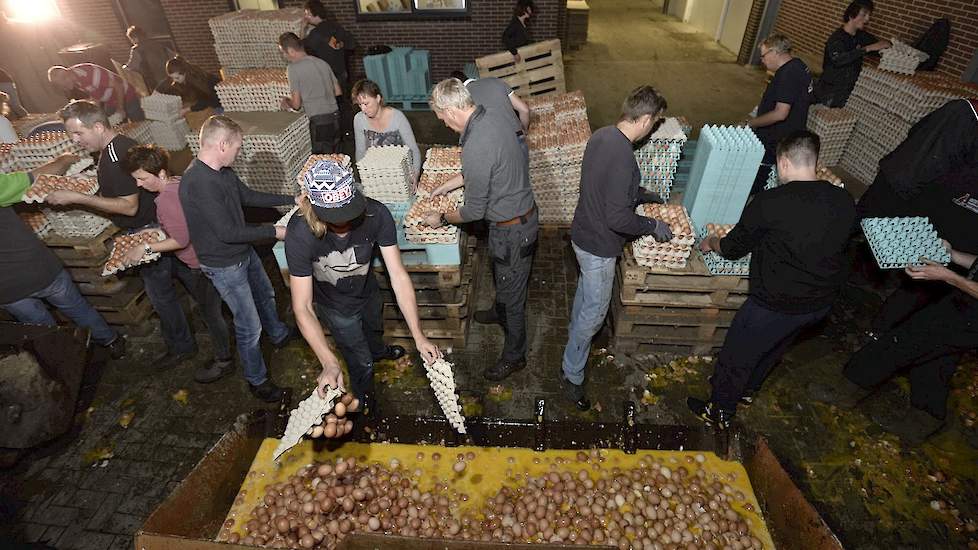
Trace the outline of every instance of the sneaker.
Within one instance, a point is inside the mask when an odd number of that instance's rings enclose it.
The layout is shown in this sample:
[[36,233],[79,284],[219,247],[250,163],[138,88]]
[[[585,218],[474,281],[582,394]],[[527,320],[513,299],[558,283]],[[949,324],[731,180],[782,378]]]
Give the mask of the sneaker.
[[712,402],[690,397],[687,400],[687,405],[691,412],[699,419],[708,425],[720,430],[724,430],[729,428],[731,422],[735,416],[735,411],[731,411],[719,408]]
[[503,322],[499,317],[495,309],[489,309],[477,311],[473,316],[473,319],[480,324],[495,324],[503,327]]
[[388,345],[380,356],[374,357],[374,361],[392,360],[396,360],[406,355],[405,349],[399,345]]
[[831,383],[819,381],[811,383],[807,388],[810,396],[817,401],[828,404],[835,405],[844,409],[852,409],[872,393],[872,390],[867,390],[852,382],[844,376],[839,376],[839,381]]
[[111,359],[116,360],[120,359],[125,356],[126,352],[127,342],[124,336],[118,335],[112,341],[104,346],[108,351]]
[[249,388],[254,397],[269,403],[275,403],[280,401],[284,395],[284,390],[273,383],[270,379],[266,379],[266,381],[257,386],[249,384]]
[[299,332],[295,326],[288,325],[288,334],[281,341],[277,342],[273,342],[272,345],[275,349],[281,349],[287,346],[291,341],[296,340],[299,336]]
[[181,353],[174,354],[168,351],[167,352],[153,359],[151,363],[157,371],[167,371],[193,359],[197,351]]
[[583,384],[575,384],[571,382],[564,376],[563,372],[560,372],[560,378],[565,394],[570,400],[574,402],[576,407],[581,411],[588,411],[591,407],[591,403],[586,396]]
[[216,360],[209,365],[198,369],[194,375],[194,380],[199,383],[206,384],[214,382],[234,372],[235,368],[233,360]]
[[494,366],[484,371],[483,375],[487,380],[494,381],[501,381],[508,377],[515,372],[523,369],[526,365],[525,359],[521,359],[517,361],[507,361],[500,359]]
[[[759,390],[747,390],[747,393],[743,396],[738,399],[738,404],[745,407],[748,407],[753,404],[755,397],[754,397]],[[708,377],[708,383],[712,386],[713,381],[713,377],[712,375]]]

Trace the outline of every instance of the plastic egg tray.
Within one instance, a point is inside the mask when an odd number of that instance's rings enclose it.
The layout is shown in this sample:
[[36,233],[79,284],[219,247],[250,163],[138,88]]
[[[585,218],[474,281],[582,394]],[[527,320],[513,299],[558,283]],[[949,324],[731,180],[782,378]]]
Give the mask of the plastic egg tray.
[[465,421],[459,401],[452,367],[453,365],[442,358],[430,363],[425,363],[424,367],[432,389],[442,410],[452,427],[459,433],[466,434]]
[[[707,253],[700,252],[708,271],[714,276],[735,276],[744,277],[749,276],[751,255],[748,254],[742,258],[735,260],[729,260],[712,251]],[[722,239],[728,234],[735,224],[717,224],[709,223],[699,229],[698,234],[697,245],[704,239],[711,235],[715,235]]]
[[750,128],[726,126],[704,126],[701,130],[683,202],[694,225],[698,227],[710,223],[736,223],[742,213],[764,154],[764,147]]
[[124,263],[126,255],[134,248],[143,246],[150,243],[164,241],[167,237],[161,228],[136,233],[119,235],[113,239],[113,246],[109,258],[104,265],[102,275],[108,276],[138,265],[149,263],[158,259],[162,255],[157,252],[143,255],[136,264],[128,265]]
[[24,194],[24,202],[29,203],[40,203],[44,201],[48,194],[55,191],[62,190],[72,191],[87,195],[93,195],[99,190],[98,180],[95,178],[88,178],[42,174],[37,176],[33,184]]
[[863,231],[880,268],[885,269],[902,269],[907,267],[923,265],[922,257],[946,266],[950,261],[950,255],[943,245],[936,231],[927,217],[897,217],[895,218],[867,218],[860,221]]
[[141,121],[137,122],[129,122],[118,125],[113,129],[118,133],[126,136],[141,144],[146,144],[151,143],[153,138],[150,128],[150,121]]
[[140,103],[147,120],[169,122],[183,117],[180,112],[183,106],[181,97],[176,95],[164,94],[155,91],[153,94],[141,98]]
[[687,136],[678,119],[674,117],[668,117],[649,138],[643,146],[634,152],[642,176],[641,186],[657,193],[665,200],[669,199],[678,164]]
[[325,398],[320,398],[316,388],[311,392],[310,396],[303,400],[290,413],[285,431],[273,454],[273,460],[277,460],[280,456],[298,443],[310,428],[322,423],[324,416],[333,410],[336,402],[342,395],[342,391],[326,386]]

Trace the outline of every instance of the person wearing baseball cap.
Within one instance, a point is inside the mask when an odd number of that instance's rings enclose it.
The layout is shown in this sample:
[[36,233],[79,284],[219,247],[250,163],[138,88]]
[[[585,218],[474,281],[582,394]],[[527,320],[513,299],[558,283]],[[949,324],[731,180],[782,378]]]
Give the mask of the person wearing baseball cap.
[[299,329],[324,368],[316,381],[322,396],[325,386],[344,387],[341,368],[324,335],[321,320],[325,321],[347,365],[352,392],[362,401],[366,414],[374,412],[373,363],[379,360],[396,359],[406,354],[403,347],[383,344],[383,301],[377,280],[371,269],[375,247],[379,246],[397,302],[423,360],[429,362],[441,357],[441,351],[422,334],[413,285],[401,260],[394,219],[385,205],[362,194],[348,169],[331,160],[320,160],[302,176],[304,193],[299,203],[299,211],[288,224],[285,242],[293,309]]

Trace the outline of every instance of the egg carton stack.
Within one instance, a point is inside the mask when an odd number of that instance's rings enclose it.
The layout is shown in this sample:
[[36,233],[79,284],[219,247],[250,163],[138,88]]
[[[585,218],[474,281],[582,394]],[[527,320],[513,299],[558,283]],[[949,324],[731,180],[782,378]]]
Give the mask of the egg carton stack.
[[0,143],[0,173],[7,173],[17,171],[17,163],[12,153],[13,143]]
[[873,253],[881,269],[902,269],[906,267],[923,265],[922,258],[945,265],[950,262],[950,256],[929,219],[925,217],[897,217],[895,218],[866,218],[861,221],[861,226]]
[[451,174],[453,175],[461,173],[462,167],[462,151],[461,147],[431,147],[426,151],[423,169],[425,173],[434,174]]
[[152,231],[141,231],[136,233],[119,235],[113,239],[113,246],[109,258],[104,265],[102,273],[103,277],[115,274],[132,267],[149,263],[160,258],[161,253],[155,252],[143,255],[135,264],[127,265],[124,260],[133,248],[142,248],[147,244],[164,241],[167,237],[163,230],[157,229]]
[[65,176],[79,176],[91,178],[97,178],[97,168],[91,156],[86,156],[69,166],[65,172]]
[[405,146],[381,146],[369,148],[361,160],[356,163],[364,193],[369,197],[385,203],[401,203],[410,201],[412,197],[413,175],[413,170],[410,159],[410,150]]
[[141,105],[149,124],[149,130],[153,143],[171,151],[183,149],[187,146],[187,136],[190,132],[190,128],[181,113],[182,103],[180,96],[158,93],[154,93],[141,99]]
[[439,196],[420,199],[411,204],[403,219],[406,239],[410,242],[416,244],[452,244],[458,242],[460,230],[457,225],[447,223],[438,228],[433,228],[424,224],[423,219],[424,215],[429,212],[445,213],[457,209],[459,205],[449,196]]
[[283,454],[297,444],[311,427],[321,424],[325,415],[332,411],[342,394],[340,390],[327,386],[324,398],[319,397],[318,390],[314,389],[309,396],[298,404],[290,413],[284,433],[278,445],[273,453],[273,460],[277,460]]
[[140,121],[136,122],[128,122],[118,125],[114,129],[117,133],[128,137],[140,144],[148,144],[153,142],[153,134],[151,128],[151,121]]
[[459,433],[466,434],[465,421],[456,391],[457,390],[452,369],[453,365],[443,359],[439,359],[433,362],[424,364],[427,376],[433,391],[440,406],[451,426]]
[[220,64],[227,74],[233,74],[245,69],[256,68],[285,68],[287,64],[277,46],[278,37],[285,32],[292,32],[302,37],[302,21],[303,11],[300,7],[275,10],[240,10],[212,18],[208,21],[214,40],[214,45]]
[[752,130],[746,127],[716,126],[704,126],[701,131],[690,171],[689,181],[682,201],[695,227],[703,226],[707,223],[737,223],[745,205],[764,154],[764,148]]
[[681,269],[685,267],[693,245],[695,241],[695,235],[688,214],[683,206],[674,204],[644,204],[637,207],[636,212],[640,215],[662,221],[668,224],[673,234],[673,239],[665,243],[658,242],[651,236],[643,236],[632,242],[632,251],[636,261],[641,266],[658,269]]
[[[734,276],[745,277],[749,275],[751,255],[748,254],[742,258],[735,260],[729,260],[714,252],[709,252],[701,254],[707,269],[711,275],[718,276]],[[698,234],[697,244],[710,236],[715,235],[719,238],[724,238],[734,226],[734,224],[715,224],[709,223],[699,229]]]
[[92,178],[43,174],[37,176],[30,188],[26,190],[23,196],[25,203],[40,203],[44,202],[48,194],[55,191],[62,190],[71,191],[91,196],[99,190],[98,179]]
[[27,136],[40,125],[52,122],[56,122],[60,123],[61,119],[59,113],[29,113],[18,119],[10,121],[19,139],[23,139]]
[[880,52],[881,58],[878,69],[908,75],[913,75],[919,65],[928,59],[929,55],[926,53],[916,49],[909,45],[894,38],[891,40],[892,46]]
[[687,136],[678,119],[674,117],[668,117],[649,138],[643,146],[635,151],[635,157],[642,175],[641,186],[649,190],[657,193],[665,200],[669,199],[674,178]]
[[90,238],[98,235],[111,225],[111,221],[105,217],[83,210],[58,210],[46,208],[41,210],[49,220],[50,231],[66,238]]
[[527,139],[529,154],[530,179],[538,208],[541,224],[570,224],[579,198],[581,162],[586,145],[591,134],[584,98],[582,92],[570,92],[531,101],[531,124]]
[[222,106],[228,111],[281,111],[280,102],[282,97],[291,95],[286,69],[266,69],[245,69],[230,76],[216,85],[215,89]]
[[[419,199],[429,198],[434,190],[449,180],[461,173],[443,172],[422,172],[416,192],[416,197]],[[446,194],[450,199],[459,204],[463,203],[464,197],[464,191],[461,187]]]
[[821,143],[819,162],[826,166],[836,166],[843,156],[856,123],[856,115],[851,110],[844,108],[830,108],[821,105],[810,108],[807,128],[819,136]]
[[62,154],[73,154],[80,155],[84,154],[83,150],[72,142],[66,132],[41,132],[11,145],[10,152],[14,166],[19,170],[26,171],[35,169],[49,162]]
[[19,211],[18,215],[26,225],[28,225],[39,238],[43,239],[48,235],[51,230],[51,223],[45,213],[39,210],[29,210],[25,211]]

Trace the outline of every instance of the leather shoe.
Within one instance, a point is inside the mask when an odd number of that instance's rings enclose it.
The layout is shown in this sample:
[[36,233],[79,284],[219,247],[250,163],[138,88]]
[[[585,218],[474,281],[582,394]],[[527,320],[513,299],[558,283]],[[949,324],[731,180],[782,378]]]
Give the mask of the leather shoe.
[[104,347],[108,350],[111,359],[116,360],[120,359],[125,356],[127,344],[125,337],[120,334],[111,342]]
[[574,384],[567,379],[561,371],[560,377],[565,394],[568,398],[574,402],[576,407],[581,411],[588,411],[591,407],[591,403],[586,396],[583,384]]
[[221,379],[234,372],[235,366],[233,360],[228,360],[222,361],[216,360],[209,365],[199,369],[195,372],[194,377],[195,381],[202,384],[206,384],[214,382]]
[[406,351],[401,345],[388,345],[380,356],[374,357],[374,361],[392,360],[397,360],[406,355]]
[[284,395],[284,390],[273,383],[270,379],[266,379],[266,381],[257,386],[249,384],[249,388],[253,396],[265,402],[271,403],[275,403],[280,401]]
[[484,378],[485,378],[491,381],[501,381],[508,377],[515,372],[523,369],[526,365],[526,359],[521,359],[517,361],[507,361],[501,359],[492,367],[483,372]]

